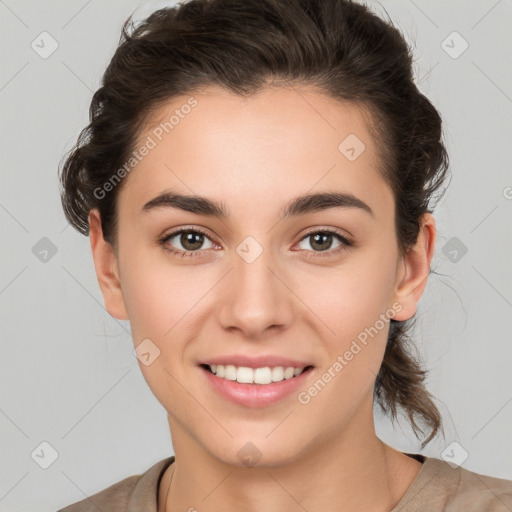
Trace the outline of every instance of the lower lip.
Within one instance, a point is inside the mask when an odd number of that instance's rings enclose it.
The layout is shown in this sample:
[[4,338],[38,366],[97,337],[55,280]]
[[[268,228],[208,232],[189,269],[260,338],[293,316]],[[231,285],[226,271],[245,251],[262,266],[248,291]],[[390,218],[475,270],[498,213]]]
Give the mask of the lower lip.
[[295,377],[281,381],[263,385],[242,383],[218,377],[200,365],[200,369],[214,389],[220,394],[226,398],[238,404],[251,408],[262,408],[278,402],[291,394],[303,385],[312,372],[313,368],[310,368],[299,375]]

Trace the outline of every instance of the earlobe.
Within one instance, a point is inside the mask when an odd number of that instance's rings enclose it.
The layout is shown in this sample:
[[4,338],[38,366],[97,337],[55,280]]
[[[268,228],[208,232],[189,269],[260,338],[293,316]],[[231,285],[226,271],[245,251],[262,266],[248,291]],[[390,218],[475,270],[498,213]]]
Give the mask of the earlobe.
[[118,263],[112,245],[104,240],[99,211],[96,208],[90,211],[88,218],[90,242],[97,278],[103,297],[105,307],[109,314],[115,318],[122,320],[128,319],[128,317],[121,286],[119,275]]
[[400,261],[396,287],[394,297],[395,302],[399,302],[402,306],[401,311],[394,318],[395,320],[404,321],[413,317],[416,312],[418,304],[425,289],[427,283],[430,270],[430,266],[434,253],[436,234],[436,230],[434,217],[430,214],[426,213],[421,219],[420,228],[417,240],[414,246],[410,248]]

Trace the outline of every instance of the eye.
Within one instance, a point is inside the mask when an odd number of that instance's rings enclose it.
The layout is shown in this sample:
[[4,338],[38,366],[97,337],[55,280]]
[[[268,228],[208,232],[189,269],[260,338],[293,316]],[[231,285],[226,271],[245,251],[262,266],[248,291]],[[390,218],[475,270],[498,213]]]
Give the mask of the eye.
[[[186,257],[193,257],[201,255],[201,250],[213,247],[214,245],[206,233],[196,228],[182,228],[166,235],[159,240],[159,244],[168,252]],[[174,242],[182,245],[183,249],[174,249],[171,243],[175,239],[177,240]],[[212,245],[209,247],[202,247],[206,238]]]
[[[309,252],[318,253],[327,252],[326,256],[338,253],[353,245],[347,238],[337,231],[329,230],[321,230],[317,231],[312,231],[304,236],[299,243],[301,243],[307,240],[311,240],[310,245],[314,250]],[[328,250],[332,248],[333,239],[338,241],[339,245],[333,250]],[[322,253],[318,256],[324,256]]]
[[[202,254],[202,250],[214,247],[215,245],[206,233],[199,229],[195,228],[182,228],[165,235],[165,236],[158,240],[164,251],[184,257],[196,257]],[[352,246],[352,242],[340,233],[332,230],[317,230],[307,234],[300,240],[299,244],[307,240],[312,240],[310,246],[314,249],[305,251],[314,254],[314,257],[319,256],[321,257],[336,254]],[[333,239],[338,241],[338,245],[335,250],[331,250]],[[179,243],[183,248],[176,248],[171,242],[175,239],[174,244]],[[205,240],[209,241],[211,245],[208,247],[203,247]],[[328,253],[326,255],[318,253]]]

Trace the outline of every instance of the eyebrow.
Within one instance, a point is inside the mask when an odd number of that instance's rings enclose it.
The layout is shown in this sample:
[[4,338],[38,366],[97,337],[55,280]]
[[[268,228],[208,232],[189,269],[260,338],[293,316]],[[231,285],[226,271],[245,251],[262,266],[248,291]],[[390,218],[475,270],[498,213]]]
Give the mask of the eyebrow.
[[[302,195],[289,201],[280,212],[281,218],[284,219],[332,208],[355,208],[364,211],[374,217],[374,213],[370,206],[352,194],[328,191]],[[224,220],[230,216],[229,211],[222,202],[217,202],[202,196],[186,195],[171,191],[165,191],[145,204],[141,210],[141,214],[160,208],[176,208],[199,215],[213,217]]]

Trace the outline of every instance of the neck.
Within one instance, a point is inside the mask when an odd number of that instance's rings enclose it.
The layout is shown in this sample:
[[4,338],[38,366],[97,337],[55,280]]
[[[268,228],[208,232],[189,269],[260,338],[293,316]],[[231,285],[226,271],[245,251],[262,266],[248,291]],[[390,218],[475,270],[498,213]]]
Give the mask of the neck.
[[203,448],[180,424],[169,419],[176,458],[167,506],[164,511],[165,497],[169,488],[171,470],[167,472],[161,487],[159,512],[172,512],[180,510],[222,511],[238,511],[242,509],[248,512],[264,511],[300,510],[389,511],[394,507],[409,487],[421,468],[421,463],[384,444],[375,434],[372,408],[370,410],[371,421],[354,422],[333,438],[320,441],[298,457],[288,462],[270,466],[241,467],[224,463]]

